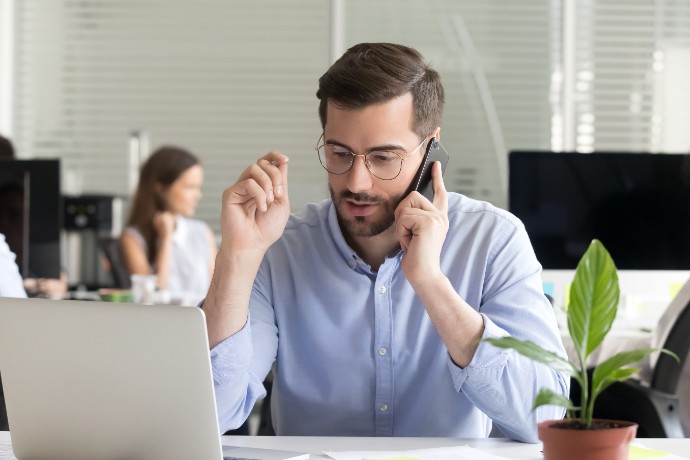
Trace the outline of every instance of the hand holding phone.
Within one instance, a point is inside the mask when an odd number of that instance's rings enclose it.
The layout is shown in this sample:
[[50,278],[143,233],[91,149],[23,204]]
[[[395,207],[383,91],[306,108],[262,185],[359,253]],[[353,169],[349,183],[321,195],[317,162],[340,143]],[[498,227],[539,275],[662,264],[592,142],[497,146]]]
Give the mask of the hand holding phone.
[[444,172],[450,157],[439,141],[434,136],[428,144],[421,164],[408,190],[407,194],[413,191],[418,191],[430,201],[432,201],[434,196],[433,189],[431,169],[433,162],[440,161],[442,170]]

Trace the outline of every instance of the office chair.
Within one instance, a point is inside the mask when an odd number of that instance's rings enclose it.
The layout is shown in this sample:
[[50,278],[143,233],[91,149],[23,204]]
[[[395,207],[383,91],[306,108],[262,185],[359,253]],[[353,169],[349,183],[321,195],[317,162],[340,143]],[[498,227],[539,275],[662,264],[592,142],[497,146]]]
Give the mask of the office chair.
[[[677,354],[680,359],[680,363],[666,354],[660,354],[652,369],[648,387],[636,379],[629,379],[615,383],[601,393],[595,403],[594,418],[626,420],[638,423],[637,438],[680,438],[684,436],[679,414],[679,400],[677,392],[680,374],[686,362],[690,348],[690,296],[681,294],[673,302],[682,302],[680,311],[668,330],[661,346]],[[571,378],[571,398],[575,404],[579,404],[581,390],[577,381]],[[590,384],[593,369],[589,369]]]
[[127,289],[131,288],[130,274],[128,270],[124,265],[121,247],[119,238],[109,237],[104,237],[99,239],[99,245],[110,267],[110,272],[114,283],[114,287],[120,289]]

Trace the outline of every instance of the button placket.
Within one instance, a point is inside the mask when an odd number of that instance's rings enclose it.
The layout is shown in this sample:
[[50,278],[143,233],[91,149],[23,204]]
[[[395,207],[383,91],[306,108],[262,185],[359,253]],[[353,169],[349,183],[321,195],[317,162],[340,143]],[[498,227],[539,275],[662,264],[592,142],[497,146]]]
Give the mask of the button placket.
[[391,357],[393,312],[391,290],[391,283],[396,267],[391,260],[387,260],[380,268],[376,276],[373,293],[375,300],[375,333],[374,342],[375,346],[373,350],[376,370],[375,418],[376,422],[375,436],[393,436],[393,390],[394,384],[393,365]]

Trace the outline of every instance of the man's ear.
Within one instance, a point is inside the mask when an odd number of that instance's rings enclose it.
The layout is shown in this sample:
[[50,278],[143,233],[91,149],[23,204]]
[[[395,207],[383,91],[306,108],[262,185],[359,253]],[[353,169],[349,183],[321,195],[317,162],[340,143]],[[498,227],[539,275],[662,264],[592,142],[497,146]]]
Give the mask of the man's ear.
[[432,136],[435,137],[437,141],[440,141],[440,134],[441,128],[439,127],[437,127]]

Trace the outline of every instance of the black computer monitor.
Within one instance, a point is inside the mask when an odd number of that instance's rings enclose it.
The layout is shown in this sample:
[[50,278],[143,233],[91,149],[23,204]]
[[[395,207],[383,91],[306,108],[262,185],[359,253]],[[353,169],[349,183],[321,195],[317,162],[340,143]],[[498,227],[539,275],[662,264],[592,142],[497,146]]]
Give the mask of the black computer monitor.
[[41,159],[39,160],[0,160],[0,232],[5,235],[10,248],[17,256],[17,263],[23,278],[60,278],[60,230],[62,226],[62,201],[60,191],[60,163],[58,159]]
[[523,221],[538,259],[545,269],[573,269],[593,238],[601,240],[611,254],[619,269],[642,270],[690,270],[690,154],[663,154],[600,152],[586,154],[525,151],[514,151],[509,153],[509,210]]

